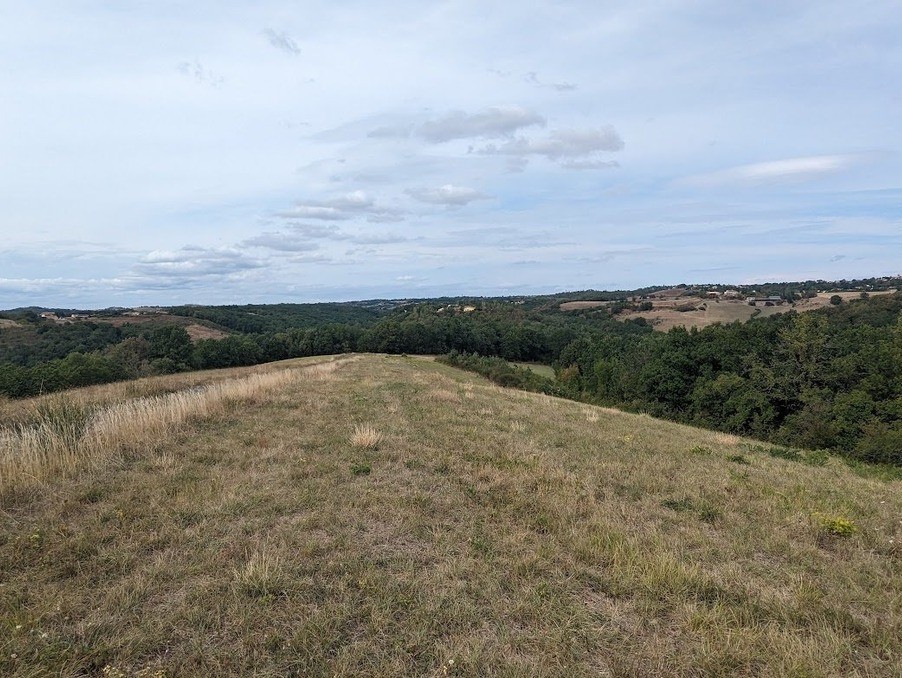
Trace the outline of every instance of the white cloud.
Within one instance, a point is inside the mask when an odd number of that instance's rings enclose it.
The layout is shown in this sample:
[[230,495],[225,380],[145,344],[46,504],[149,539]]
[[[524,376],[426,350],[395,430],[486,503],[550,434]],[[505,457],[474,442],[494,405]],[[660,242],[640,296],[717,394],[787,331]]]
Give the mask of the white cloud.
[[550,88],[560,92],[567,92],[578,90],[578,85],[568,82],[546,83],[541,80],[535,71],[530,71],[524,77],[524,81],[537,87],[544,88]]
[[532,126],[545,126],[547,120],[537,113],[519,106],[495,106],[473,114],[468,114],[462,111],[453,111],[440,118],[423,123],[417,131],[418,135],[432,143],[438,143],[467,138],[492,138],[509,136],[520,129]]
[[405,217],[402,209],[378,205],[375,200],[362,191],[357,190],[341,196],[325,200],[300,202],[288,210],[278,212],[274,215],[283,219],[311,219],[329,221],[342,221],[365,216],[369,221],[378,222],[387,222],[402,221]]
[[716,172],[692,176],[682,180],[686,185],[713,186],[732,184],[755,184],[806,181],[835,174],[851,168],[865,159],[861,154],[848,154],[844,155],[827,155],[799,157],[742,165]]
[[412,197],[420,202],[457,207],[466,205],[474,201],[487,199],[491,197],[473,188],[448,184],[435,188],[424,188],[410,189],[406,192]]
[[[15,281],[41,280],[40,291],[3,289],[0,306],[79,298],[85,303],[219,302],[383,295],[404,289],[383,284],[400,274],[427,275],[436,293],[497,290],[506,284],[538,288],[683,282],[712,265],[733,267],[735,280],[774,272],[825,277],[898,272],[901,227],[902,139],[897,131],[898,89],[887,84],[902,80],[902,14],[894,1],[769,4],[695,3],[690,22],[681,4],[642,0],[627,4],[539,1],[528,8],[503,0],[488,14],[479,3],[306,3],[302,14],[290,0],[235,3],[132,3],[122,12],[103,2],[7,3],[0,28],[0,91],[5,93],[0,124],[0,276]],[[667,249],[596,265],[566,257],[592,255],[592,248],[661,246]],[[793,248],[773,248],[731,224],[786,230]],[[704,248],[676,233],[708,231]],[[370,247],[379,255],[346,256],[347,247]],[[511,264],[526,258],[544,261],[541,271]],[[785,185],[805,181],[807,190],[785,191]],[[529,256],[513,255],[513,247],[529,247]],[[71,244],[74,235],[98,247]],[[191,241],[204,250],[182,250]]]
[[312,251],[318,249],[319,245],[303,235],[298,233],[267,232],[243,241],[242,246],[263,248],[285,252],[295,252]]
[[[553,131],[547,137],[540,139],[532,139],[519,137],[499,145],[489,144],[479,150],[480,153],[490,155],[504,155],[524,158],[531,155],[545,156],[548,160],[570,162],[605,152],[615,152],[624,149],[624,141],[611,125],[597,129],[577,130],[573,129]],[[587,169],[587,166],[571,168]]]
[[281,212],[277,212],[275,216],[286,219],[313,219],[331,221],[337,221],[350,219],[353,215],[334,207],[322,205],[300,204],[287,210]]
[[265,28],[263,33],[271,45],[276,48],[293,56],[299,55],[301,51],[297,43],[285,32],[277,32],[270,28]]
[[560,163],[560,166],[565,169],[576,170],[592,170],[610,168],[615,168],[620,166],[617,161],[585,160],[568,160]]
[[415,126],[411,123],[397,125],[384,125],[371,130],[366,134],[370,138],[383,138],[388,139],[409,138]]
[[156,250],[146,254],[135,267],[135,271],[142,275],[155,278],[226,276],[263,266],[264,262],[249,257],[241,251],[232,248],[218,249],[211,249],[200,247],[184,247],[176,251]]
[[200,62],[196,60],[192,62],[181,62],[178,66],[179,72],[183,75],[194,79],[197,83],[207,85],[216,88],[221,87],[225,82],[225,78],[203,66]]

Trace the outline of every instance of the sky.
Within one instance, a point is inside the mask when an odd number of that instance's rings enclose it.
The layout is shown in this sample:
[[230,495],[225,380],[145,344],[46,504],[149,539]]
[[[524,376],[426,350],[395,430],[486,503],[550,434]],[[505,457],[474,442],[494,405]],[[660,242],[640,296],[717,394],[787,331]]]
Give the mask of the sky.
[[684,0],[490,2],[219,0],[0,0],[0,308],[27,306],[94,308],[113,306],[298,302],[453,295],[511,295],[703,282],[733,283],[882,276],[902,273],[902,4],[895,0],[744,1]]

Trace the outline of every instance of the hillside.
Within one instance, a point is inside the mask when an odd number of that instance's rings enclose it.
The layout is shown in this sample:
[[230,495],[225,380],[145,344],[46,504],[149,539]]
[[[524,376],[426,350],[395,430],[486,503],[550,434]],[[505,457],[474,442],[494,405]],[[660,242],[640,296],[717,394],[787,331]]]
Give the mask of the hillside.
[[429,359],[369,355],[287,361],[264,366],[174,375],[0,404],[0,561],[1,675],[532,675],[893,675],[902,660],[902,493],[899,486],[813,452],[793,461],[754,441],[532,393],[508,390]]
[[[699,329],[717,324],[727,324],[735,322],[747,322],[753,318],[764,317],[790,312],[802,313],[830,307],[832,298],[837,297],[845,304],[860,299],[861,291],[826,292],[788,302],[748,304],[745,297],[730,299],[715,299],[695,296],[699,292],[688,290],[692,295],[676,290],[674,294],[666,298],[648,298],[648,310],[625,308],[614,316],[621,321],[634,321],[641,319],[649,324],[655,331],[666,332],[676,327],[695,328]],[[603,312],[624,302],[606,301],[572,301],[563,303],[558,307],[565,312],[599,309]],[[873,296],[896,294],[895,288],[868,293]]]

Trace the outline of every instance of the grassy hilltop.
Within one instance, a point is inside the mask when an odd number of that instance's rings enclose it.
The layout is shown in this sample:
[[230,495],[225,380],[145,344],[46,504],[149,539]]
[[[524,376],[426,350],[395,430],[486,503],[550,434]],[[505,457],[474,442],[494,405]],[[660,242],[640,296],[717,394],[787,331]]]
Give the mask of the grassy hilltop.
[[838,460],[813,454],[786,460],[755,441],[530,393],[500,389],[471,374],[424,359],[372,355],[282,362],[273,365],[159,377],[0,406],[0,674],[141,676],[222,675],[745,675],[800,676],[897,675],[902,657],[902,494],[899,482],[858,475]]

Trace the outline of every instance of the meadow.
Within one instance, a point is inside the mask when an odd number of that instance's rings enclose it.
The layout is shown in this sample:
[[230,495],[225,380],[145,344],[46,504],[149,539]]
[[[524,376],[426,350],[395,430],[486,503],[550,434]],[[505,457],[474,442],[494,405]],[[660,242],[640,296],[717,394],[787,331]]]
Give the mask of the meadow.
[[856,472],[835,458],[532,393],[499,388],[481,378],[427,359],[368,355],[286,361],[267,366],[163,377],[1,404],[6,416],[0,455],[0,674],[30,676],[356,675],[639,676],[651,675],[897,676],[902,634],[902,497],[898,482]]

